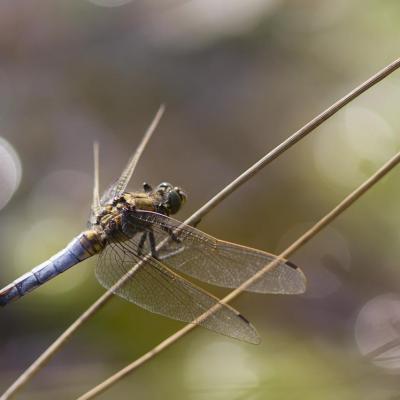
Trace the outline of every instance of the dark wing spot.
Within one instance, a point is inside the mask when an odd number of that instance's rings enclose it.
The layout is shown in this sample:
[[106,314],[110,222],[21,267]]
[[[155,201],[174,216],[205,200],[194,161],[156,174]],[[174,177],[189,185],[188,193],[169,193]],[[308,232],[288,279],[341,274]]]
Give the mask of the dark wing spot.
[[286,262],[285,264],[292,268],[296,270],[300,268],[299,267],[290,261],[286,261]]
[[250,321],[247,319],[241,314],[237,314],[238,316],[239,317],[245,322],[248,324],[250,324]]

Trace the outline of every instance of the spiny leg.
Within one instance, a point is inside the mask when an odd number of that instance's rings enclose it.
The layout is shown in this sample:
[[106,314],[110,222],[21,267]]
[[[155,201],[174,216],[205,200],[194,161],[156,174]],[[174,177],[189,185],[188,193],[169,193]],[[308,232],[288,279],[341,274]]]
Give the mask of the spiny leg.
[[[169,258],[170,257],[175,256],[179,254],[185,250],[185,247],[183,243],[182,244],[182,239],[177,237],[175,233],[175,230],[169,227],[161,225],[161,228],[166,232],[167,232],[170,238],[173,242],[181,244],[180,245],[180,247],[169,251],[168,250],[162,254],[158,254],[158,259],[160,260],[164,260]],[[163,250],[167,250],[164,248],[168,246],[169,245],[165,245]]]
[[148,235],[149,239],[151,255],[155,258],[161,260],[163,260],[180,253],[184,250],[184,249],[183,245],[180,249],[173,250],[168,253],[161,255],[159,255],[157,250],[156,247],[155,239],[153,231],[149,232],[147,232],[143,233],[139,242],[137,252],[139,256],[143,256],[143,250],[145,242],[147,238]]
[[150,246],[150,250],[151,254],[154,258],[158,259],[158,253],[156,247],[156,243],[154,233],[151,229],[148,233],[149,240]]
[[139,256],[142,256],[143,254],[143,249],[147,236],[147,232],[144,232],[142,235],[140,240],[138,244],[137,252]]
[[168,234],[170,237],[170,239],[177,243],[181,243],[182,241],[182,239],[178,237],[177,238],[176,231],[175,233],[176,228],[174,229],[170,227],[162,225],[160,225],[161,229],[168,233]]

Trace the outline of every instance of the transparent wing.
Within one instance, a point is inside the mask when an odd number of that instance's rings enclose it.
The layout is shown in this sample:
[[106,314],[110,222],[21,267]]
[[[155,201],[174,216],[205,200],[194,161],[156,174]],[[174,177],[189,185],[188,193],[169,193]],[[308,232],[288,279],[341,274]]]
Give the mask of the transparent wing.
[[[214,285],[231,288],[237,287],[269,263],[278,257],[266,252],[243,246],[219,240],[196,229],[187,225],[182,227],[182,223],[169,217],[157,213],[141,211],[126,217],[126,230],[139,226],[153,235],[157,244],[167,240],[167,244],[158,251],[158,259],[162,259],[164,264],[170,267],[200,280]],[[284,260],[270,270],[257,282],[246,290],[260,293],[293,294],[304,293],[306,285],[306,280],[302,271],[292,263]],[[151,250],[148,241],[143,245],[143,252],[147,253]]]
[[99,146],[98,142],[94,142],[93,146],[94,160],[94,175],[93,196],[91,210],[89,221],[92,225],[95,223],[97,215],[101,212],[101,206],[99,194]]
[[162,116],[165,110],[164,105],[161,105],[158,110],[150,125],[146,131],[138,147],[126,166],[118,180],[109,187],[103,195],[100,202],[102,206],[111,202],[116,198],[122,195],[126,188],[132,176],[138,162],[140,158],[143,153],[146,146],[159,123]]
[[124,192],[130,180],[138,162],[145,148],[151,137],[158,125],[160,121],[165,109],[164,105],[161,105],[147,130],[138,147],[133,155],[129,161],[123,172],[118,180],[113,192],[113,198],[118,197]]
[[117,185],[118,185],[118,181],[117,181],[110,185],[110,186],[102,195],[100,201],[101,207],[113,202],[115,194]]
[[[96,271],[96,275],[99,281],[105,288],[110,289],[138,263],[143,263],[121,287],[112,291],[117,295],[150,311],[178,320],[191,323],[208,310],[218,304],[217,298],[192,284],[170,270],[160,262],[151,257],[139,257],[136,252],[138,248],[141,232],[129,240],[109,243],[100,255]],[[234,338],[252,343],[259,343],[258,334],[252,325],[232,307],[219,303],[221,307],[216,312],[205,319],[196,323],[211,330]]]

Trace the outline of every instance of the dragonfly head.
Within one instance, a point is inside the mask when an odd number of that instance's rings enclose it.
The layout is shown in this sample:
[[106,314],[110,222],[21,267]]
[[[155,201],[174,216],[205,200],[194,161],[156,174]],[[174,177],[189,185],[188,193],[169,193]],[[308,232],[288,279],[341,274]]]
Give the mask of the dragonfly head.
[[171,184],[166,182],[162,182],[156,187],[155,191],[161,198],[161,202],[160,206],[169,214],[173,214],[177,213],[185,202],[187,197],[184,191],[180,188],[175,186],[175,187]]

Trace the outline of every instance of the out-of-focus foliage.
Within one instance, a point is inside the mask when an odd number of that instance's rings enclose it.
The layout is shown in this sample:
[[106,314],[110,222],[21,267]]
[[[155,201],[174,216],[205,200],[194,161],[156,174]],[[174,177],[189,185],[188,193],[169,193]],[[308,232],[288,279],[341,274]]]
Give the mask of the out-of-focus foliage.
[[[161,102],[166,103],[167,113],[138,167],[131,188],[138,188],[144,180],[153,184],[166,180],[183,186],[190,198],[180,218],[185,218],[232,179],[319,112],[398,55],[400,2],[383,0],[325,1],[241,0],[144,1],[105,0],[49,1],[7,0],[0,3],[0,207],[0,285],[4,285],[55,253],[87,224],[92,187],[92,142],[98,139],[101,147],[101,181],[103,189],[119,174]],[[399,335],[400,235],[400,171],[395,171],[292,258],[309,276],[309,292],[297,297],[245,295],[234,303],[258,328],[264,342],[256,348],[199,329],[108,392],[101,398],[176,399],[390,399],[399,391],[398,374],[400,366],[396,349],[384,355],[386,359],[368,361],[364,355]],[[345,108],[305,140],[278,159],[208,215],[199,227],[220,238],[275,252],[282,250],[400,148],[400,77],[396,73]],[[73,398],[135,358],[179,328],[181,324],[151,314],[116,298],[88,323],[27,388],[21,399]],[[0,311],[0,392],[102,292],[93,275],[94,260],[82,263],[18,302]],[[209,287],[221,297],[226,291]]]

